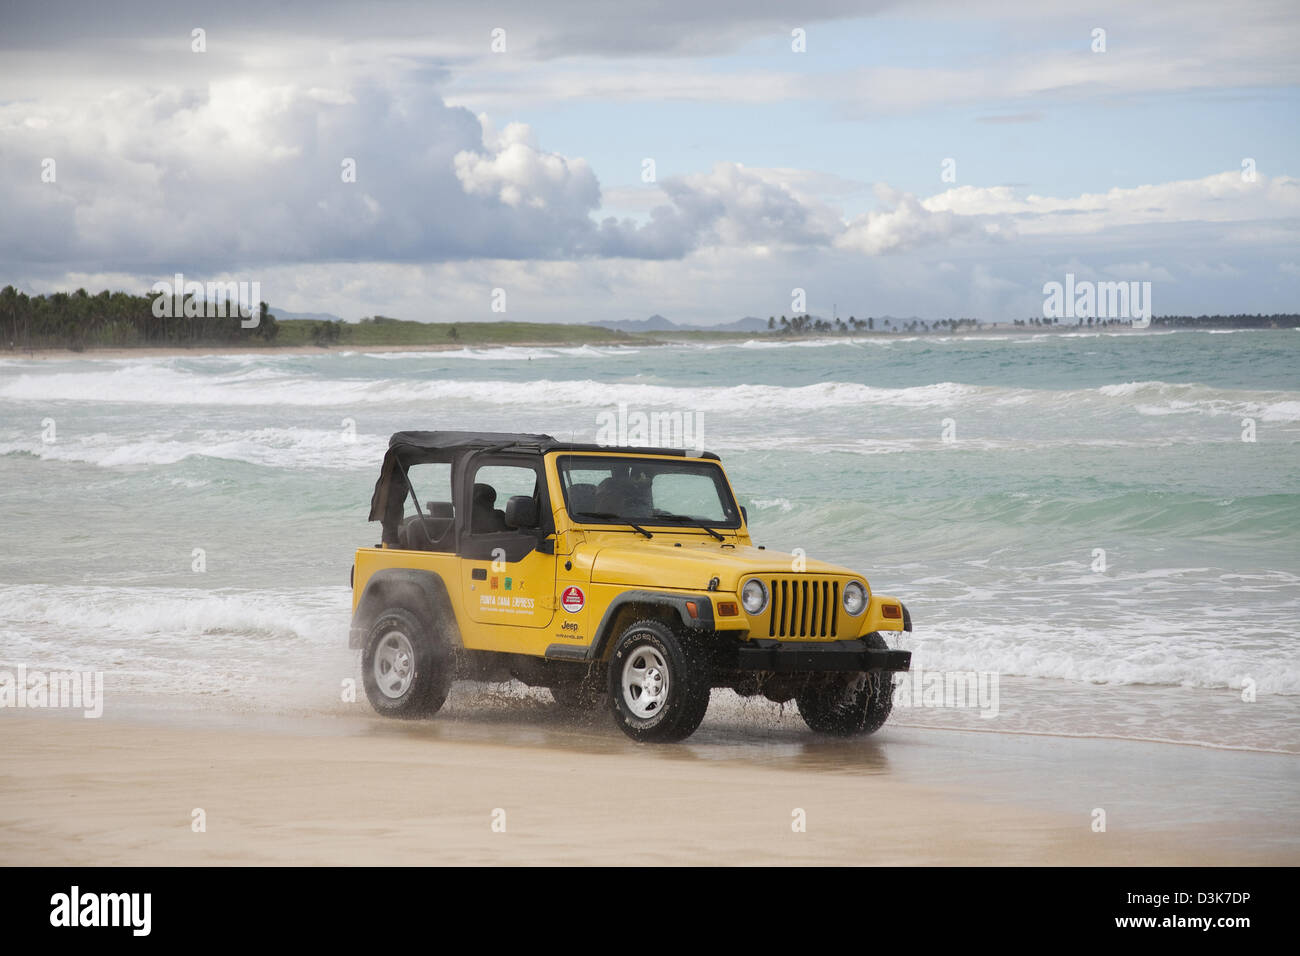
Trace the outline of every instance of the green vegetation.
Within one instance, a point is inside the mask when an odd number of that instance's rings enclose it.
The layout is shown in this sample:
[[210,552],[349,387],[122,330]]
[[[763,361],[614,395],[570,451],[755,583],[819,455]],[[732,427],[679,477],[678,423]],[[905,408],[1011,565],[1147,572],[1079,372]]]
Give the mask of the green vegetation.
[[487,322],[427,323],[377,316],[354,323],[286,319],[279,321],[278,345],[301,345],[324,344],[343,346],[452,345],[469,346],[519,344],[540,345],[617,344],[646,343],[648,338],[595,326],[505,321]]
[[278,320],[262,302],[256,327],[244,328],[235,309],[222,306],[223,315],[208,316],[205,302],[188,296],[180,301],[177,317],[155,316],[155,296],[105,291],[91,297],[83,288],[71,293],[29,296],[10,285],[0,290],[0,348],[15,349],[67,348],[78,352],[88,348],[263,346],[420,346],[528,344],[551,345],[646,343],[650,339],[596,326],[521,322],[422,323],[377,316],[353,323],[295,319]]
[[[823,320],[807,316],[770,318],[766,333],[693,329],[637,334],[590,325],[515,322],[421,322],[374,316],[355,323],[301,319],[277,319],[262,302],[256,327],[245,328],[231,306],[223,315],[204,315],[210,304],[188,296],[177,303],[178,317],[155,316],[155,296],[103,291],[91,297],[84,289],[29,297],[10,285],[0,290],[0,348],[15,350],[61,348],[81,351],[87,348],[266,346],[334,347],[445,346],[629,344],[651,345],[671,341],[744,341],[758,334],[779,337],[845,336],[995,331],[968,318],[935,320],[880,318]],[[1153,317],[1153,328],[1288,328],[1300,326],[1300,314],[1175,317]],[[1014,321],[1009,327],[1036,332],[1127,325],[1131,322],[1063,323],[1038,318]]]
[[1300,327],[1300,315],[1294,314],[1253,315],[1245,314],[1230,315],[1172,316],[1156,316],[1152,318],[1152,327],[1189,328],[1293,328]]
[[[222,302],[212,309],[205,308],[206,303],[189,296],[177,302],[180,318],[155,315],[155,296],[103,291],[91,297],[84,289],[31,297],[9,285],[0,290],[0,340],[7,348],[69,348],[76,351],[89,347],[173,346],[232,344],[275,344],[280,327],[264,302],[259,305],[259,322],[254,328],[243,328],[235,304]],[[221,314],[204,315],[210,311]]]
[[[829,321],[806,314],[789,318],[783,315],[778,319],[774,316],[768,318],[767,329],[775,334],[789,336],[828,335],[856,335],[877,330],[877,321],[873,316],[860,320],[851,315],[847,320],[839,318]],[[968,318],[935,320],[931,323],[921,319],[899,320],[888,318],[880,319],[879,332],[953,332],[966,328],[976,328],[979,324],[976,319]]]

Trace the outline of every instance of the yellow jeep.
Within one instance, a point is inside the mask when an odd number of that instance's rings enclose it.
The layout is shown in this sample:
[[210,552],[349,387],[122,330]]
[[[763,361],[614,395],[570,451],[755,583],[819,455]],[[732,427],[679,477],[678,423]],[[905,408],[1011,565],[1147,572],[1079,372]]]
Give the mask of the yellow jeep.
[[911,630],[910,615],[899,599],[872,593],[865,577],[849,569],[755,546],[718,456],[664,448],[621,448],[559,441],[547,435],[434,431],[393,434],[372,499],[370,520],[382,522],[382,542],[355,552],[350,647],[361,650],[364,687],[375,711],[395,718],[431,715],[443,705],[454,679],[514,680],[548,689],[563,707],[593,707],[606,695],[619,726],[636,741],[680,741],[700,726],[713,686],[796,704],[813,731],[843,735],[872,733],[890,714],[892,673],[909,669],[911,652],[888,649],[883,633]]

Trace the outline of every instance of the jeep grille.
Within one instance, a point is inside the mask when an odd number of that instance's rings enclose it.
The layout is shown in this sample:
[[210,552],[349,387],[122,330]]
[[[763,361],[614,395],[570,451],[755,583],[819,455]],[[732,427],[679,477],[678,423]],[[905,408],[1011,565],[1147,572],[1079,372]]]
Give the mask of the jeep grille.
[[838,581],[818,578],[795,577],[769,580],[771,600],[769,619],[769,636],[796,638],[836,638],[838,614],[840,602]]

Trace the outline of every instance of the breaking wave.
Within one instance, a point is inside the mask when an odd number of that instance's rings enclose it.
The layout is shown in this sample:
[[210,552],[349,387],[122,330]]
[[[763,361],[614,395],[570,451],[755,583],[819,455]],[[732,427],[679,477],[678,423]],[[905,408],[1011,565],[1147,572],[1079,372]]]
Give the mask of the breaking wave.
[[738,414],[759,411],[799,412],[876,407],[924,410],[966,410],[1007,406],[1027,406],[1076,414],[1082,406],[1100,411],[1129,409],[1143,415],[1222,415],[1252,417],[1265,422],[1300,423],[1300,392],[1258,391],[1150,381],[1068,390],[1050,390],[944,382],[896,389],[835,380],[802,386],[761,385],[682,386],[577,380],[541,379],[525,383],[506,380],[420,379],[338,379],[305,377],[270,368],[252,367],[229,373],[196,372],[152,363],[137,363],[118,368],[21,374],[0,382],[0,399],[16,402],[70,402],[190,406],[194,405],[323,407],[428,405],[545,406],[600,408],[623,402],[643,408],[686,408]]

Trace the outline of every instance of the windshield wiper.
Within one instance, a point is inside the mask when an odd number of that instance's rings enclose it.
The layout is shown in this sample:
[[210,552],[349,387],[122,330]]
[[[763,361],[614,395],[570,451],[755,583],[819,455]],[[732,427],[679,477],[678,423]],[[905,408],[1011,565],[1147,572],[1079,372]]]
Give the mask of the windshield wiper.
[[579,511],[574,513],[580,516],[608,519],[611,519],[629,526],[649,539],[653,537],[652,533],[622,516],[614,513],[605,512]]
[[723,542],[725,539],[723,535],[719,533],[702,520],[690,516],[674,514],[657,509],[652,513],[656,519],[687,522],[703,529],[716,539]]

